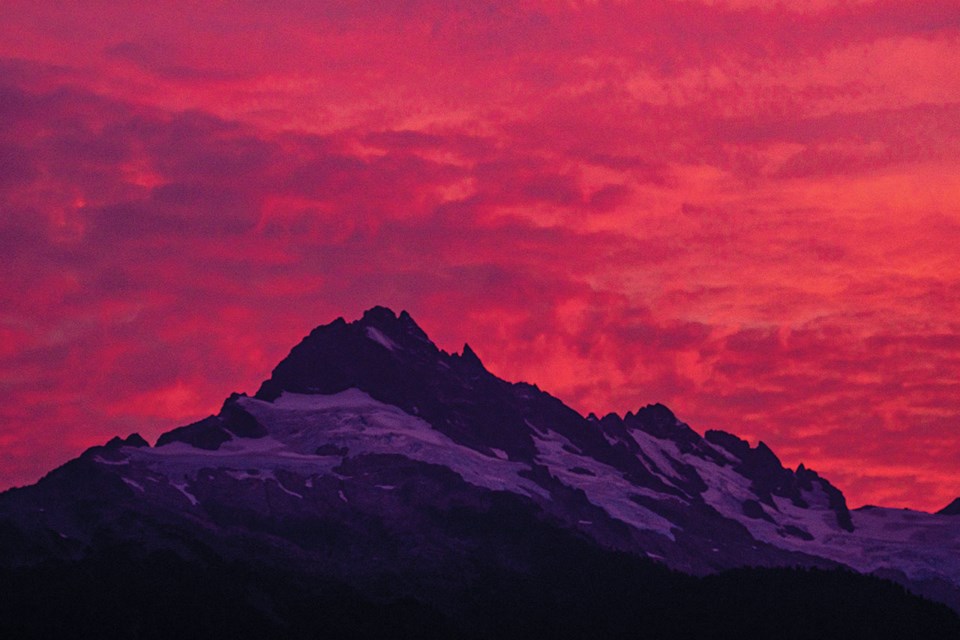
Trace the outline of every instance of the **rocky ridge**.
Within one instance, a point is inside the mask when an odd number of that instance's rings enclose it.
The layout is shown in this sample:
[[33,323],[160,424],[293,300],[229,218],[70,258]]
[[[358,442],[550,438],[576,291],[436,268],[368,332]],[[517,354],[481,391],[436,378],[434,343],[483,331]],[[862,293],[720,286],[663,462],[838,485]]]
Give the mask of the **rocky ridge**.
[[212,548],[222,557],[320,572],[372,589],[386,575],[406,575],[411,582],[435,580],[441,575],[474,575],[484,560],[523,565],[524,532],[544,527],[600,548],[651,559],[687,573],[704,574],[741,566],[845,567],[894,579],[921,593],[960,608],[960,562],[954,552],[960,542],[960,525],[948,508],[937,514],[877,508],[849,511],[840,490],[808,468],[787,469],[764,443],[754,446],[722,430],[699,435],[662,404],[648,405],[628,414],[584,417],[532,384],[507,382],[491,374],[467,344],[459,355],[439,350],[408,314],[376,307],[353,323],[340,319],[315,329],[276,367],[254,396],[232,394],[218,414],[163,434],[152,448],[137,434],[93,448],[32,486],[0,494],[0,564],[27,565],[51,558],[78,560],[103,545],[135,540],[145,549],[166,550],[191,559]]

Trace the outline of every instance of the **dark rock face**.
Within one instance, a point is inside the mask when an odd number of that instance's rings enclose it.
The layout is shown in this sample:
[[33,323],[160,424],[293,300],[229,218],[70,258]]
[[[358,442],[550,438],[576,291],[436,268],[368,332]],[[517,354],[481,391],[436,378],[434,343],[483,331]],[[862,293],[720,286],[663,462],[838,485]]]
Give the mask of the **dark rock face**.
[[178,441],[200,449],[215,451],[225,442],[231,440],[231,435],[223,426],[223,420],[217,416],[210,416],[202,420],[173,430],[161,435],[155,446],[161,447]]
[[955,516],[960,515],[960,498],[957,498],[948,505],[942,509],[936,512],[939,515],[944,515]]
[[773,518],[768,514],[766,512],[758,501],[754,500],[747,500],[743,502],[742,508],[745,516],[756,519],[762,519],[773,523]]
[[640,409],[634,414],[629,413],[624,417],[624,422],[627,426],[640,429],[660,439],[669,439],[679,444],[681,451],[693,451],[702,438],[686,425],[678,420],[671,410],[662,404],[658,404],[648,405]]
[[233,394],[224,404],[218,417],[224,428],[236,437],[249,438],[261,438],[266,436],[268,432],[265,427],[257,422],[255,418],[240,406],[236,400],[242,396]]
[[267,435],[267,430],[252,416],[236,403],[236,399],[242,397],[234,393],[224,404],[219,414],[160,435],[156,446],[161,447],[176,442],[181,442],[197,448],[212,451],[218,450],[222,444],[236,437],[251,438],[261,438]]
[[814,540],[814,536],[808,532],[793,525],[786,525],[781,529],[782,535],[791,536],[808,541]]
[[130,435],[125,439],[116,436],[106,443],[105,448],[109,450],[115,450],[125,446],[138,448],[143,447],[149,447],[149,443],[141,436],[137,433],[136,433]]

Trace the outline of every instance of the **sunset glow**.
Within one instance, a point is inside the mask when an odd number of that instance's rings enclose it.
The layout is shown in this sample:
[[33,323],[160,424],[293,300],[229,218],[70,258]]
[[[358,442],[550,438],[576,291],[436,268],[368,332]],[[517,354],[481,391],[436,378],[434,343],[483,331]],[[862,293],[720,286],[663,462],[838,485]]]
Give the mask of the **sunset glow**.
[[849,503],[939,509],[960,494],[960,76],[960,7],[954,0],[773,3],[756,1],[620,2],[284,2],[281,9],[256,3],[128,2],[40,3],[11,0],[0,6],[0,251],[0,488],[31,482],[92,445],[136,430],[152,442],[161,432],[212,413],[232,390],[251,392],[312,327],[380,304],[407,310],[442,349],[459,352],[465,340],[501,378],[533,382],[584,413],[624,412],[661,401],[699,432],[719,428],[770,446],[789,467],[804,462],[843,489]]

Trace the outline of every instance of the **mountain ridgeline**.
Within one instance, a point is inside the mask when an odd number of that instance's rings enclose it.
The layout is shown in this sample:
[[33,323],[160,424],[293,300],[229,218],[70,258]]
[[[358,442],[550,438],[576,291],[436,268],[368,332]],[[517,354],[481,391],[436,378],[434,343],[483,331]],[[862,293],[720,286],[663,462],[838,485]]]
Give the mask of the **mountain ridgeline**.
[[809,638],[960,637],[960,602],[960,522],[953,505],[938,514],[877,508],[849,511],[841,491],[809,468],[785,469],[772,450],[718,430],[699,435],[661,404],[648,405],[626,415],[582,416],[534,385],[503,381],[489,372],[468,345],[457,355],[438,349],[409,315],[377,306],[352,323],[340,319],[315,329],[281,361],[255,395],[231,394],[218,414],[163,434],[152,447],[136,434],[90,449],[32,486],[0,493],[0,580],[15,587],[0,594],[0,632],[9,637],[346,637]]

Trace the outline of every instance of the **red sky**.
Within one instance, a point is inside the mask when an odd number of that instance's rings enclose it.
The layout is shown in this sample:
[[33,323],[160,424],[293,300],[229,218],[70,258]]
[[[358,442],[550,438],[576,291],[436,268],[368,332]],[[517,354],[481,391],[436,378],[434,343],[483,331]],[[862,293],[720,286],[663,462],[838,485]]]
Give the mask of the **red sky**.
[[624,412],[661,400],[699,432],[716,427],[769,444],[790,467],[804,461],[843,488],[849,502],[938,509],[960,493],[960,73],[960,7],[955,0],[766,2],[761,0],[665,2],[439,2],[434,0],[323,2],[4,2],[0,19],[0,487],[28,483],[93,444],[137,430],[147,438],[215,411],[230,391],[251,391],[311,327],[380,304],[408,310],[441,347],[454,352],[467,340],[495,374],[536,383],[583,412]]

